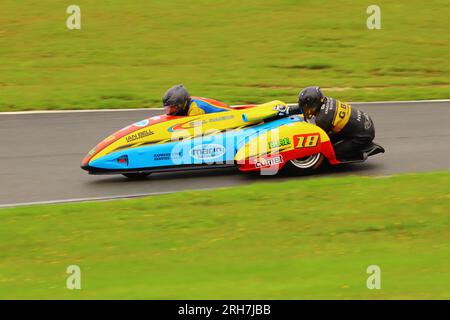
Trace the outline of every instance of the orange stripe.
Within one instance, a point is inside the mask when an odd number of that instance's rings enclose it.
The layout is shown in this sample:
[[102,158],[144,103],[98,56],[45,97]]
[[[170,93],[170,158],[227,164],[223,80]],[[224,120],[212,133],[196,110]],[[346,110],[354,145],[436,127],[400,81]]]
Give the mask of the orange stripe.
[[224,103],[213,99],[201,97],[195,97],[193,96],[190,98],[200,100],[210,104],[216,107],[225,108],[232,110],[234,109],[228,106],[228,105]]

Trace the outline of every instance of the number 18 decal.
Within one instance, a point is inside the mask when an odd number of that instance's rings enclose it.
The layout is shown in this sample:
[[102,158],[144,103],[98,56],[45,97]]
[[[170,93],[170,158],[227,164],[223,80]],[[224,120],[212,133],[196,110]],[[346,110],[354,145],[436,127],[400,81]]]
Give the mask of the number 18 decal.
[[295,135],[294,138],[294,144],[295,148],[305,148],[316,147],[318,144],[320,140],[320,135],[318,134],[305,134],[303,135]]

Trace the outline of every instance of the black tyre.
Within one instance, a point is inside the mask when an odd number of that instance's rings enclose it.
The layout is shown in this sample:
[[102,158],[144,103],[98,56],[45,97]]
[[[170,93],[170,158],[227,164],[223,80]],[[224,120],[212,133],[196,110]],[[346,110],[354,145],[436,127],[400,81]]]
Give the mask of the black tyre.
[[315,154],[307,157],[296,159],[290,160],[286,165],[289,171],[299,174],[308,174],[312,173],[316,171],[320,168],[322,164],[324,159],[323,155],[319,153],[320,154]]

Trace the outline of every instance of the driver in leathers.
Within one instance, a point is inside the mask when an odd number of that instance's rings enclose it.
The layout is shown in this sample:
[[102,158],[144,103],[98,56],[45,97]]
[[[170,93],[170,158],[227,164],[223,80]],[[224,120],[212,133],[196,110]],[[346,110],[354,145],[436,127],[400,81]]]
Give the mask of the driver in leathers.
[[343,103],[333,98],[324,96],[324,95],[319,87],[307,87],[300,92],[298,98],[298,106],[307,120],[315,117],[315,124],[328,133],[333,144],[337,159],[342,160],[350,160],[361,155],[361,150],[369,146],[372,142],[375,136],[375,130],[373,122],[368,114],[359,110],[348,104]]
[[186,89],[183,85],[176,85],[167,90],[162,99],[166,114],[176,116],[192,116],[227,111],[233,110],[233,109],[218,101],[212,99],[196,97],[191,97]]

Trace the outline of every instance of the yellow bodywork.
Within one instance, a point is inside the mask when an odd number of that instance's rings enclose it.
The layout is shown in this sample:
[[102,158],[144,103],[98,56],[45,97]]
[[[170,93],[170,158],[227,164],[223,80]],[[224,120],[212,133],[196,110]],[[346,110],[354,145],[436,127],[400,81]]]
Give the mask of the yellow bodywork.
[[296,142],[296,136],[313,137],[320,137],[312,147],[318,146],[319,142],[322,143],[330,140],[328,136],[321,128],[306,122],[296,122],[295,123],[291,123],[276,128],[276,130],[271,130],[252,139],[243,147],[238,151],[235,157],[235,161],[239,163],[253,157],[291,151],[295,149],[304,148],[308,148],[308,146],[299,146]]
[[[114,151],[126,148],[136,147],[145,144],[150,144],[163,143],[205,135],[211,134],[229,129],[235,129],[259,123],[261,120],[275,116],[279,112],[273,108],[278,105],[282,105],[286,106],[285,102],[275,100],[255,107],[194,116],[179,117],[169,120],[144,126],[140,129],[135,130],[111,143],[94,155],[90,161],[95,160]],[[105,139],[104,142],[114,140],[119,131]],[[128,130],[128,126],[120,131]],[[159,117],[153,117],[148,120],[156,119]]]

